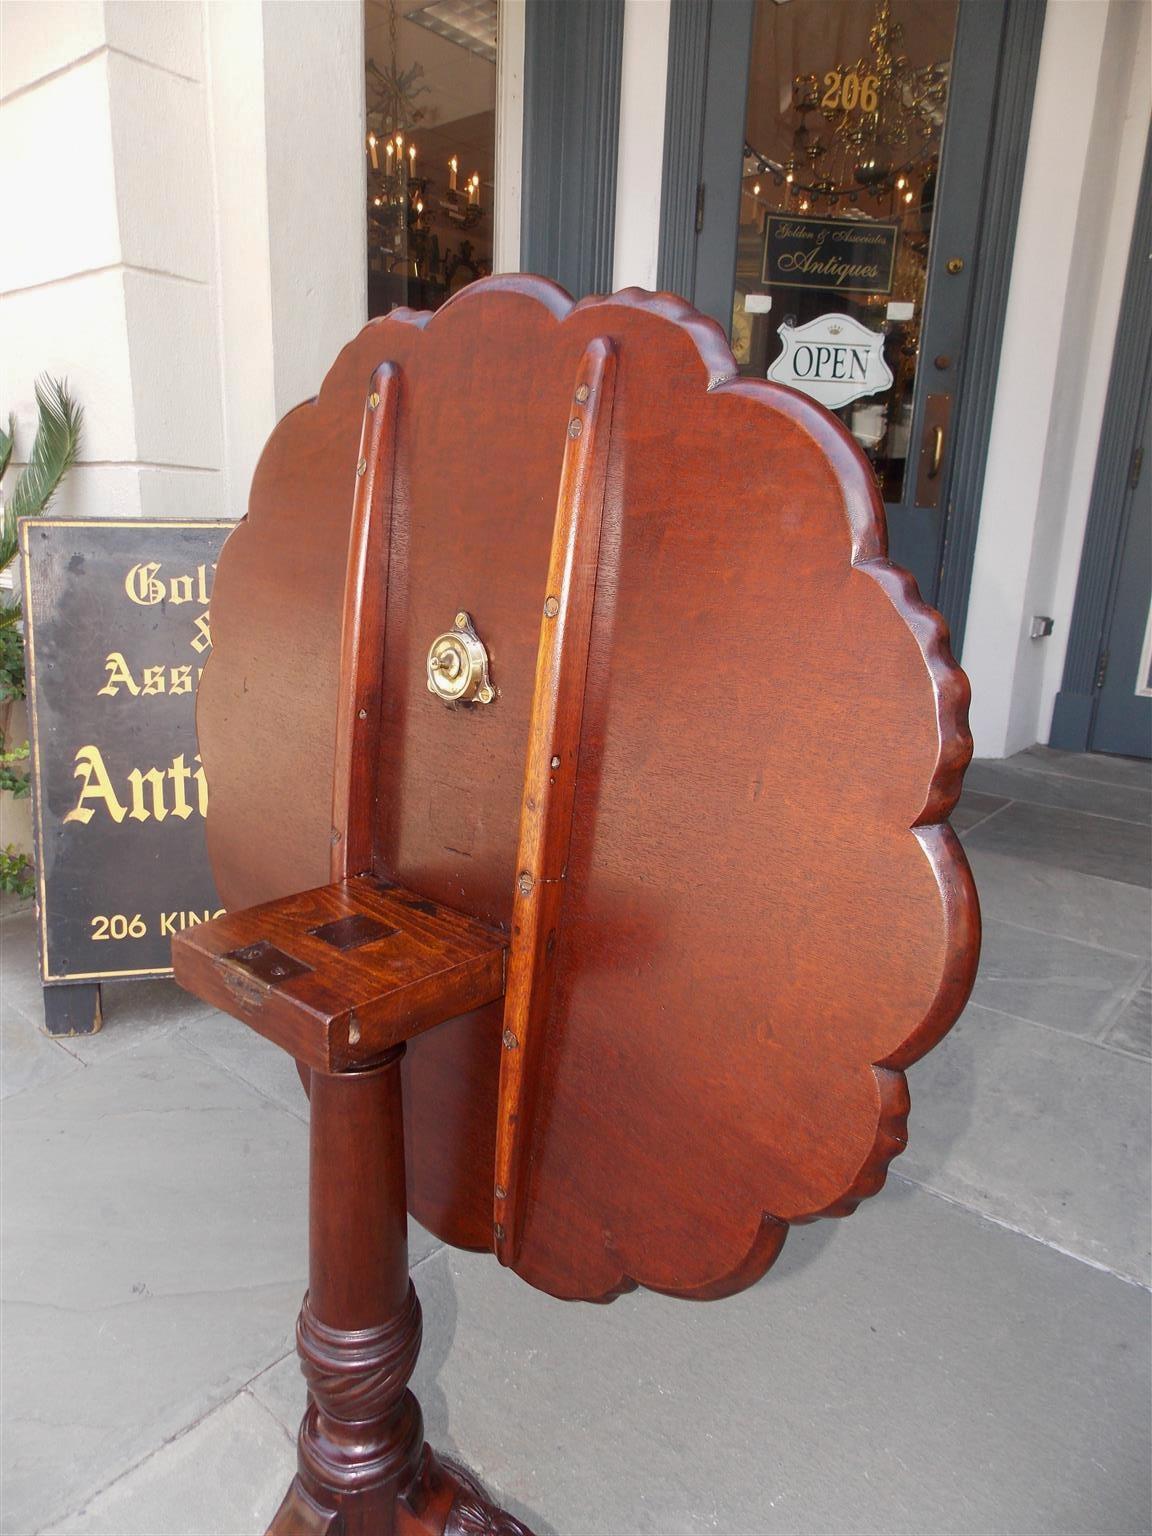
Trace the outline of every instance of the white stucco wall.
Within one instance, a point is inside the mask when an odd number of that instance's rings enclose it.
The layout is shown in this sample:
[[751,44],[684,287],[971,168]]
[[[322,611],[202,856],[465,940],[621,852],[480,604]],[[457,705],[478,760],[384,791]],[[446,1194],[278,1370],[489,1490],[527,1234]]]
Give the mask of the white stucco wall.
[[0,245],[0,409],[16,411],[18,453],[28,448],[34,428],[33,380],[40,371],[66,376],[86,415],[83,462],[66,483],[56,510],[81,515],[218,515],[222,512],[220,414],[214,389],[206,399],[202,381],[218,377],[211,284],[213,255],[199,5],[138,6],[118,1],[48,5],[11,0],[0,17],[0,145],[13,212]]
[[0,141],[12,217],[0,242],[0,408],[17,415],[18,451],[29,444],[34,426],[33,380],[43,370],[66,377],[86,416],[83,455],[57,501],[58,512],[89,516],[239,516],[258,451],[280,414],[315,391],[336,352],[364,321],[363,30],[359,0],[207,0],[66,0],[6,0],[0,12]]
[[[1047,737],[1065,651],[1149,111],[1148,7],[1138,0],[1049,0],[1027,157],[963,655],[973,688],[972,723],[977,754],[1000,757]],[[1048,641],[1028,638],[1032,614],[1053,616],[1057,629]]]

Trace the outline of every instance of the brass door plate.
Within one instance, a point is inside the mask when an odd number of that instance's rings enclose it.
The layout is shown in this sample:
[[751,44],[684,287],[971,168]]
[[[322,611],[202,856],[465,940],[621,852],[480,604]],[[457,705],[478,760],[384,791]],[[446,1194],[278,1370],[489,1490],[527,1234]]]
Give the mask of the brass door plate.
[[487,652],[474,627],[469,614],[461,609],[456,615],[452,629],[436,637],[430,647],[427,659],[427,686],[429,691],[447,704],[466,703],[489,704],[496,698],[496,690],[491,683]]

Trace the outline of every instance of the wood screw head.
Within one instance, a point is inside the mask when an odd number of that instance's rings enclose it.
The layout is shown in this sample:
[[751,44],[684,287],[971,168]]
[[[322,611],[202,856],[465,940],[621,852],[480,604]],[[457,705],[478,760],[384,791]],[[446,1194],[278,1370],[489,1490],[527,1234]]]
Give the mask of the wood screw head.
[[547,617],[555,617],[559,611],[559,600],[554,596],[550,596],[546,598],[543,611]]
[[360,709],[358,712],[358,719],[363,720],[367,718],[367,711],[364,709]]
[[551,759],[551,768],[555,770],[559,768],[561,761],[560,756],[553,756]]
[[949,258],[946,264],[946,269],[950,275],[957,275],[963,271],[965,266],[963,258],[959,257]]
[[499,1200],[505,1200],[507,1197],[507,1189],[501,1185],[496,1185],[494,1190],[495,1198]]
[[525,872],[520,874],[517,881],[517,885],[520,893],[526,895],[531,892],[533,885],[533,880],[529,873]]
[[494,1238],[495,1237],[497,1241],[503,1241],[505,1234],[505,1230],[502,1224],[496,1222],[493,1227]]
[[568,434],[573,439],[578,438],[582,432],[582,423],[578,418],[574,418],[569,421]]
[[380,395],[376,392],[371,392],[368,402],[370,409],[376,409],[380,402]]
[[504,1029],[502,1039],[506,1049],[512,1050],[517,1048],[519,1043],[517,1037],[511,1029]]
[[366,459],[362,458],[358,461],[356,473],[361,478],[366,472],[367,466]]
[[588,384],[580,384],[576,390],[575,397],[578,402],[583,403],[587,401],[590,394],[590,390]]

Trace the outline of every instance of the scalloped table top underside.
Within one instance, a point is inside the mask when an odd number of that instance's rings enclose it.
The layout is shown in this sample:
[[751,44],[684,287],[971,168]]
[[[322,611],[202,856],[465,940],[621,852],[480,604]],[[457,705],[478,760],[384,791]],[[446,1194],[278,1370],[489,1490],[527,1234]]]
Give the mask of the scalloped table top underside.
[[[213,653],[201,685],[197,723],[210,786],[209,849],[224,904],[244,907],[327,882],[345,566],[366,386],[383,361],[400,370],[395,489],[384,648],[382,746],[375,834],[380,873],[442,904],[506,930],[512,919],[521,797],[541,612],[574,377],[585,349],[599,336],[614,343],[617,366],[566,887],[556,943],[518,1273],[562,1297],[607,1298],[636,1283],[680,1295],[717,1297],[754,1282],[775,1258],[790,1223],[845,1213],[879,1188],[906,1135],[906,1067],[939,1040],[963,1007],[975,973],[979,920],[971,877],[947,820],[969,755],[966,681],[950,656],[944,625],[887,557],[883,510],[869,466],[840,424],[801,395],[739,375],[720,330],[677,299],[632,291],[576,304],[545,280],[517,277],[478,282],[433,315],[403,311],[369,325],[342,351],[318,395],[279,423],[256,470],[248,513],[223,550],[212,602]],[[493,1164],[503,1005],[494,1002],[411,1041],[405,1067],[410,1206],[418,1219],[452,1245],[491,1248]],[[427,646],[466,609],[488,649],[498,700],[486,708],[447,708],[426,689]]]

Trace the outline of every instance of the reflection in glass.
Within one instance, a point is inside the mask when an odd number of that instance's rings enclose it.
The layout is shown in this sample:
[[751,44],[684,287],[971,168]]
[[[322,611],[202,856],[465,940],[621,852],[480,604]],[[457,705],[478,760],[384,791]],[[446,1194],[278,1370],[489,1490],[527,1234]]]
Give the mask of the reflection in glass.
[[[782,378],[836,410],[871,460],[887,501],[900,500],[904,485],[940,152],[946,109],[957,0],[795,0],[789,5],[757,0],[747,114],[732,338],[741,372]],[[836,317],[850,317],[882,338],[868,359],[869,346]],[[784,326],[811,329],[782,339]]]
[[492,271],[495,143],[497,0],[365,0],[367,253],[369,316],[382,315],[398,305],[434,310],[457,289]]

